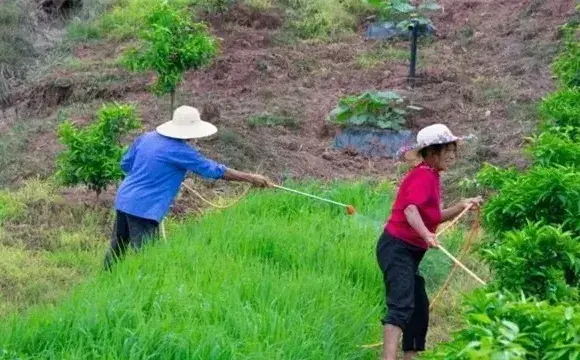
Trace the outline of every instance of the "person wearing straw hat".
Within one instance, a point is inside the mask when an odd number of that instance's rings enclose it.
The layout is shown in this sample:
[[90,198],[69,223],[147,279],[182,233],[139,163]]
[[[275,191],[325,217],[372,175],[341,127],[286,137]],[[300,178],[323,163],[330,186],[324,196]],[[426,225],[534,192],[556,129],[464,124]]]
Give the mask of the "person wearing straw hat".
[[140,249],[147,240],[158,236],[159,224],[168,211],[188,171],[204,178],[248,182],[260,187],[272,186],[272,182],[264,176],[240,172],[206,158],[187,144],[187,140],[204,138],[215,134],[218,130],[213,124],[201,120],[198,109],[187,106],[181,106],[174,111],[172,120],[158,126],[155,130],[145,133],[135,140],[121,161],[121,166],[126,175],[118,189],[115,201],[116,218],[110,247],[105,257],[105,269],[109,270],[117,258],[122,257],[128,248]]
[[407,173],[401,183],[389,218],[377,243],[376,250],[377,261],[382,272],[386,291],[386,304],[389,312],[381,321],[384,327],[383,360],[396,360],[398,347],[402,335],[402,349],[406,360],[414,358],[419,352],[424,350],[429,318],[429,303],[423,278],[419,273],[419,265],[427,250],[439,246],[435,233],[438,225],[455,217],[468,205],[473,204],[476,208],[483,202],[481,197],[464,199],[447,209],[443,209],[442,205],[440,185],[440,172],[448,170],[455,163],[458,144],[471,139],[473,136],[463,137],[455,136],[444,124],[435,124],[419,130],[415,144],[400,150],[398,155],[413,165],[412,169]]

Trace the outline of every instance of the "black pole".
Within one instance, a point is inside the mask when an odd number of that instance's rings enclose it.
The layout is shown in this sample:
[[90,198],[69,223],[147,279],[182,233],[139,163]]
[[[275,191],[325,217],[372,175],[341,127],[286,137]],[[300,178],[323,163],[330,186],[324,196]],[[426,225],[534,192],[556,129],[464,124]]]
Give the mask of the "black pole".
[[413,88],[415,87],[416,72],[417,52],[417,42],[419,35],[419,25],[417,20],[412,20],[412,25],[410,25],[411,35],[411,44],[410,65],[409,76],[408,80]]

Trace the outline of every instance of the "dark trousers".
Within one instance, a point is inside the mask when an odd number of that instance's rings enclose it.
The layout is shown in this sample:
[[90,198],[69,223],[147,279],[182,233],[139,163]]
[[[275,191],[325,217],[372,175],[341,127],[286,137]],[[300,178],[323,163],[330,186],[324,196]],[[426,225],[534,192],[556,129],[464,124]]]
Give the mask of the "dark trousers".
[[104,265],[106,270],[110,270],[115,261],[123,257],[129,248],[138,250],[149,241],[157,238],[159,234],[159,223],[153,220],[137,217],[117,210],[111,242],[110,246],[105,257]]
[[420,248],[393,237],[385,231],[379,239],[377,246],[377,260],[382,271],[385,286],[388,314],[381,320],[384,325],[388,324],[396,326],[403,330],[403,351],[424,351],[429,319],[429,303],[423,278],[419,273],[419,265],[426,251]]

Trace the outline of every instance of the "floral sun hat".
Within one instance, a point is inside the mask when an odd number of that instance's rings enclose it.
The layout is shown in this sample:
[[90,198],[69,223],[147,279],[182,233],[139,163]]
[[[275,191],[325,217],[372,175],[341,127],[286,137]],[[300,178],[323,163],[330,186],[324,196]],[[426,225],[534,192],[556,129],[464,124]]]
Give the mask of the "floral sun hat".
[[434,124],[421,129],[418,133],[416,142],[411,145],[403,147],[397,152],[397,157],[412,163],[420,162],[422,158],[419,152],[423,149],[429,146],[439,144],[445,144],[455,142],[461,143],[475,139],[475,135],[461,136],[457,136],[452,133],[447,126],[440,124]]

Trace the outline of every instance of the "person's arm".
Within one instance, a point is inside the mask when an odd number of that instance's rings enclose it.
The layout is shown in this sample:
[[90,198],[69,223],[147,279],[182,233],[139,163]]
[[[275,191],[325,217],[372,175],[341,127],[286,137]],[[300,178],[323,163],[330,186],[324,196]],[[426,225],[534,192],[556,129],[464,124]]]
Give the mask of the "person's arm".
[[466,207],[472,204],[474,209],[479,207],[483,201],[482,197],[480,196],[474,198],[470,198],[464,199],[459,202],[453,206],[446,209],[442,210],[442,222],[448,221],[454,218],[460,214]]
[[258,186],[268,186],[272,183],[263,176],[246,173],[227,168],[225,165],[218,163],[203,156],[199,152],[185,144],[184,146],[169,152],[167,155],[170,161],[204,178],[213,179],[222,179],[228,181],[237,181],[248,182]]
[[441,215],[442,215],[442,219],[441,221],[442,223],[450,220],[456,217],[464,208],[463,200],[454,205],[446,209],[442,210]]
[[253,184],[256,186],[264,187],[268,187],[272,186],[272,182],[264,176],[260,175],[247,173],[228,168],[227,167],[222,178],[224,180],[231,181],[235,181],[248,182]]
[[416,205],[408,205],[404,211],[405,216],[409,224],[421,237],[430,247],[437,247],[439,244],[436,239],[436,235],[429,231],[425,225],[423,221],[419,211]]

